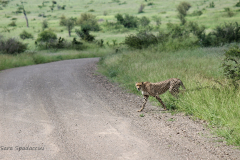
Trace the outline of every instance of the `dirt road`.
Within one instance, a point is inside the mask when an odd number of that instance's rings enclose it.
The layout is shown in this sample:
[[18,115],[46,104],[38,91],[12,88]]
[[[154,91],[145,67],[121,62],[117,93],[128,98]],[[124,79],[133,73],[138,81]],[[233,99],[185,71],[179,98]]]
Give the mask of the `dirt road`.
[[168,113],[161,113],[161,108],[153,106],[149,103],[143,113],[145,117],[139,117],[140,113],[136,112],[139,108],[141,104],[142,98],[128,93],[109,82],[102,76],[94,74],[97,60],[98,58],[71,60],[5,70],[0,73],[0,159],[9,160],[29,159],[70,160],[113,160],[120,159],[124,160],[128,159],[133,160],[137,159],[147,160],[200,159],[240,159],[240,151],[225,145],[224,142],[216,142],[220,140],[211,136],[201,123],[180,115],[173,116]]

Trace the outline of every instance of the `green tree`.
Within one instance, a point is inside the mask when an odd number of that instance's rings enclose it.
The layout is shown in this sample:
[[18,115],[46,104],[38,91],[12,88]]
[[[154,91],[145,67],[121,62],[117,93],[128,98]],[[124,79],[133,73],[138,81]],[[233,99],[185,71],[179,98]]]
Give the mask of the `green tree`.
[[23,3],[25,2],[20,2],[22,3],[18,8],[16,12],[16,14],[21,13],[23,13],[25,18],[27,27],[29,27],[29,25],[27,15],[27,11],[26,13]]
[[190,3],[186,2],[181,2],[177,7],[178,14],[178,18],[180,19],[182,25],[184,25],[186,23],[186,19],[185,18],[187,14],[187,12],[191,7]]
[[74,28],[75,24],[75,20],[73,18],[69,18],[67,19],[66,20],[66,25],[69,35],[70,38],[71,36],[71,30]]
[[88,25],[89,28],[90,26],[90,31],[99,31],[100,29],[100,28],[97,21],[96,16],[92,15],[94,14],[88,13],[82,13],[80,17],[77,19],[76,24],[81,26],[82,27]]
[[56,40],[57,39],[57,35],[53,32],[49,30],[44,30],[46,31],[42,31],[38,36],[38,37],[37,41],[48,42],[52,40]]

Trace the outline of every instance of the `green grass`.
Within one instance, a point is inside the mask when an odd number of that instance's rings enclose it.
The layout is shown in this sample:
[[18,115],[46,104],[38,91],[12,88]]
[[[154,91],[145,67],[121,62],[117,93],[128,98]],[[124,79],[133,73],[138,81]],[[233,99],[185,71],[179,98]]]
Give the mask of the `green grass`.
[[29,53],[25,53],[14,55],[12,55],[0,54],[0,70],[2,70],[17,67],[31,65],[37,64],[46,63],[63,60],[72,59],[84,58],[97,57],[101,57],[106,55],[113,50],[110,48],[101,48],[96,47],[87,50],[85,51],[67,50],[55,51],[54,50],[50,51],[43,50],[43,51],[36,53],[37,52]]
[[[191,50],[182,50],[174,52],[154,52],[149,49],[138,51],[131,51],[118,54],[110,55],[102,59],[100,63],[100,67],[99,71],[110,78],[115,82],[119,83],[128,90],[132,92],[141,95],[135,88],[135,82],[147,81],[154,82],[162,81],[174,77],[182,80],[187,90],[179,99],[175,99],[168,93],[161,95],[162,100],[164,101],[169,109],[177,109],[177,111],[185,112],[188,115],[192,115],[201,119],[208,121],[210,127],[214,127],[217,134],[226,138],[226,139],[229,144],[240,145],[240,95],[240,90],[236,91],[223,76],[221,65],[221,59],[222,61],[224,50],[228,47],[220,47],[218,48],[198,48]],[[151,100],[156,101],[153,97]]]
[[[194,47],[189,39],[180,42],[174,40],[165,44],[165,46],[153,46],[145,50],[140,51],[138,50],[132,51],[120,46],[120,53],[107,56],[110,53],[114,53],[117,46],[112,46],[108,47],[106,43],[113,44],[113,40],[119,43],[123,42],[126,35],[137,33],[137,29],[128,29],[124,28],[116,29],[112,29],[104,25],[107,19],[110,22],[116,22],[115,16],[117,13],[133,15],[139,17],[145,16],[151,19],[151,24],[154,28],[156,24],[151,17],[156,15],[161,17],[161,30],[166,30],[168,22],[179,24],[180,20],[177,17],[176,7],[182,0],[171,0],[165,1],[151,0],[147,2],[143,1],[127,0],[129,1],[121,0],[117,3],[112,0],[65,0],[57,1],[58,5],[66,5],[66,10],[59,10],[55,7],[53,13],[49,7],[53,2],[46,3],[42,9],[38,9],[38,5],[42,5],[42,1],[34,0],[24,2],[25,10],[28,12],[29,28],[26,27],[26,23],[23,14],[16,14],[12,12],[17,10],[17,4],[20,4],[20,0],[11,0],[9,4],[0,11],[0,34],[6,38],[13,37],[20,39],[19,35],[24,30],[34,35],[34,39],[19,40],[28,44],[28,52],[16,55],[8,55],[0,54],[0,70],[16,67],[69,59],[92,57],[104,57],[100,63],[100,71],[114,81],[119,83],[127,89],[135,93],[141,95],[136,90],[134,84],[137,81],[147,81],[156,82],[168,79],[174,77],[180,78],[188,89],[183,96],[177,100],[173,98],[167,93],[161,96],[169,109],[176,109],[185,113],[208,121],[209,125],[215,128],[216,133],[221,136],[225,137],[229,144],[240,145],[240,92],[235,90],[223,76],[223,72],[220,66],[224,51],[229,47],[209,48],[198,48]],[[69,37],[66,27],[59,25],[60,18],[63,14],[67,17],[79,17],[81,13],[87,12],[93,8],[92,14],[96,15],[96,19],[103,19],[99,24],[102,30],[98,32],[90,32],[95,36],[97,40],[103,39],[105,44],[105,48],[100,48],[96,45],[89,43],[87,49],[82,51],[70,50],[46,50],[40,51],[35,48],[35,41],[42,30],[42,23],[45,18],[48,22],[49,29],[55,32],[58,36],[70,41],[74,38],[80,39],[73,31],[81,26],[75,26],[72,33],[72,37]],[[187,0],[192,6],[188,12],[189,13],[199,10],[204,13],[200,16],[187,16],[186,21],[193,21],[205,26],[209,32],[215,27],[226,22],[239,22],[240,12],[238,7],[233,6],[238,2],[234,0],[224,0],[212,1],[216,4],[214,8],[208,8],[210,1],[198,0]],[[143,13],[138,14],[138,10],[141,4],[146,4],[151,1],[154,5],[146,6]],[[236,14],[232,17],[228,17],[224,9],[228,7]],[[12,22],[11,18],[17,18],[16,23],[17,27],[9,27],[8,24]],[[46,14],[46,18],[37,16],[42,13]],[[177,51],[180,47],[183,50]],[[107,15],[102,14],[106,11]]]
[[[111,0],[87,1],[87,0],[82,1],[72,0],[71,1],[67,0],[57,1],[57,5],[66,5],[66,10],[59,10],[55,6],[53,13],[48,6],[52,5],[51,0],[49,3],[45,3],[45,7],[39,9],[38,6],[42,5],[42,1],[33,0],[24,2],[25,10],[30,13],[27,14],[29,22],[29,28],[26,27],[26,24],[23,13],[17,14],[11,12],[18,10],[17,9],[17,4],[21,4],[19,0],[13,0],[5,7],[1,7],[4,9],[0,11],[0,31],[4,36],[9,37],[19,37],[19,34],[24,30],[33,34],[35,40],[38,34],[42,31],[42,22],[44,19],[48,20],[49,24],[49,28],[56,32],[58,36],[64,37],[66,39],[71,39],[75,36],[74,34],[72,38],[68,37],[67,29],[63,26],[59,26],[59,19],[63,14],[67,17],[79,17],[81,13],[87,12],[91,9],[95,10],[95,12],[90,12],[98,17],[96,18],[110,21],[116,21],[115,15],[118,13],[126,14],[125,13],[139,17],[146,16],[150,18],[155,15],[160,16],[162,23],[161,28],[165,30],[167,22],[177,23],[181,23],[177,17],[176,6],[181,2],[180,0],[176,1],[175,0],[163,1],[151,0],[155,5],[145,7],[144,13],[138,14],[138,9],[141,4],[146,4],[149,2],[141,1],[136,1],[132,0],[126,1],[126,4],[118,5],[124,2],[124,0],[120,0],[120,3],[116,3]],[[192,6],[188,12],[191,13],[196,10],[202,10],[203,14],[200,16],[190,17],[192,16],[187,16],[187,21],[196,21],[210,29],[221,23],[228,22],[234,22],[239,20],[240,12],[237,12],[238,8],[233,6],[238,2],[233,0],[225,1],[223,0],[215,1],[215,8],[207,8],[210,2],[209,0],[205,2],[201,0],[197,1],[193,0],[187,0]],[[122,42],[124,35],[127,33],[110,34],[113,36],[107,36],[103,34],[96,33],[98,39],[110,40],[119,38]],[[235,14],[235,16],[230,18],[225,15],[224,8],[229,7]],[[12,18],[17,18],[16,23],[18,27],[8,27],[9,22],[11,24]],[[34,41],[26,40],[30,47],[34,47]],[[38,16],[43,13],[47,16],[46,19]],[[108,14],[106,16],[102,15],[105,10]],[[151,25],[155,25],[155,23],[152,19]],[[5,26],[10,30],[10,32],[6,31]],[[102,25],[103,21],[98,23]],[[79,26],[74,27],[78,28]]]

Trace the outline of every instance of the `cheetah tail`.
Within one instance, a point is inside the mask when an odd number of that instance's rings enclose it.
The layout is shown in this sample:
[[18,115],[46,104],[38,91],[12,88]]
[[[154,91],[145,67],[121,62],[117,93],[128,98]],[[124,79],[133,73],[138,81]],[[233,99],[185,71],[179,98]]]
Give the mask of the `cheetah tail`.
[[186,89],[182,82],[180,83],[182,84],[180,84],[183,89]]

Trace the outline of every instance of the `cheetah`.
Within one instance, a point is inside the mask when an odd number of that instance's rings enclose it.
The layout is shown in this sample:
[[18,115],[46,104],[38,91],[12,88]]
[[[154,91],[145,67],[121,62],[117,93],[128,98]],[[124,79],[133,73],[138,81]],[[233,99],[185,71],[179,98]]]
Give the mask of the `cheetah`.
[[155,83],[145,82],[138,82],[136,83],[136,87],[138,91],[142,91],[142,95],[144,96],[144,100],[142,104],[142,108],[137,112],[141,112],[144,108],[149,97],[149,96],[153,96],[154,97],[160,102],[164,109],[165,111],[166,109],[166,107],[163,102],[159,96],[159,95],[163,94],[168,90],[174,97],[178,98],[179,89],[180,85],[184,90],[185,88],[185,87],[180,79],[174,78],[172,78],[167,80]]

